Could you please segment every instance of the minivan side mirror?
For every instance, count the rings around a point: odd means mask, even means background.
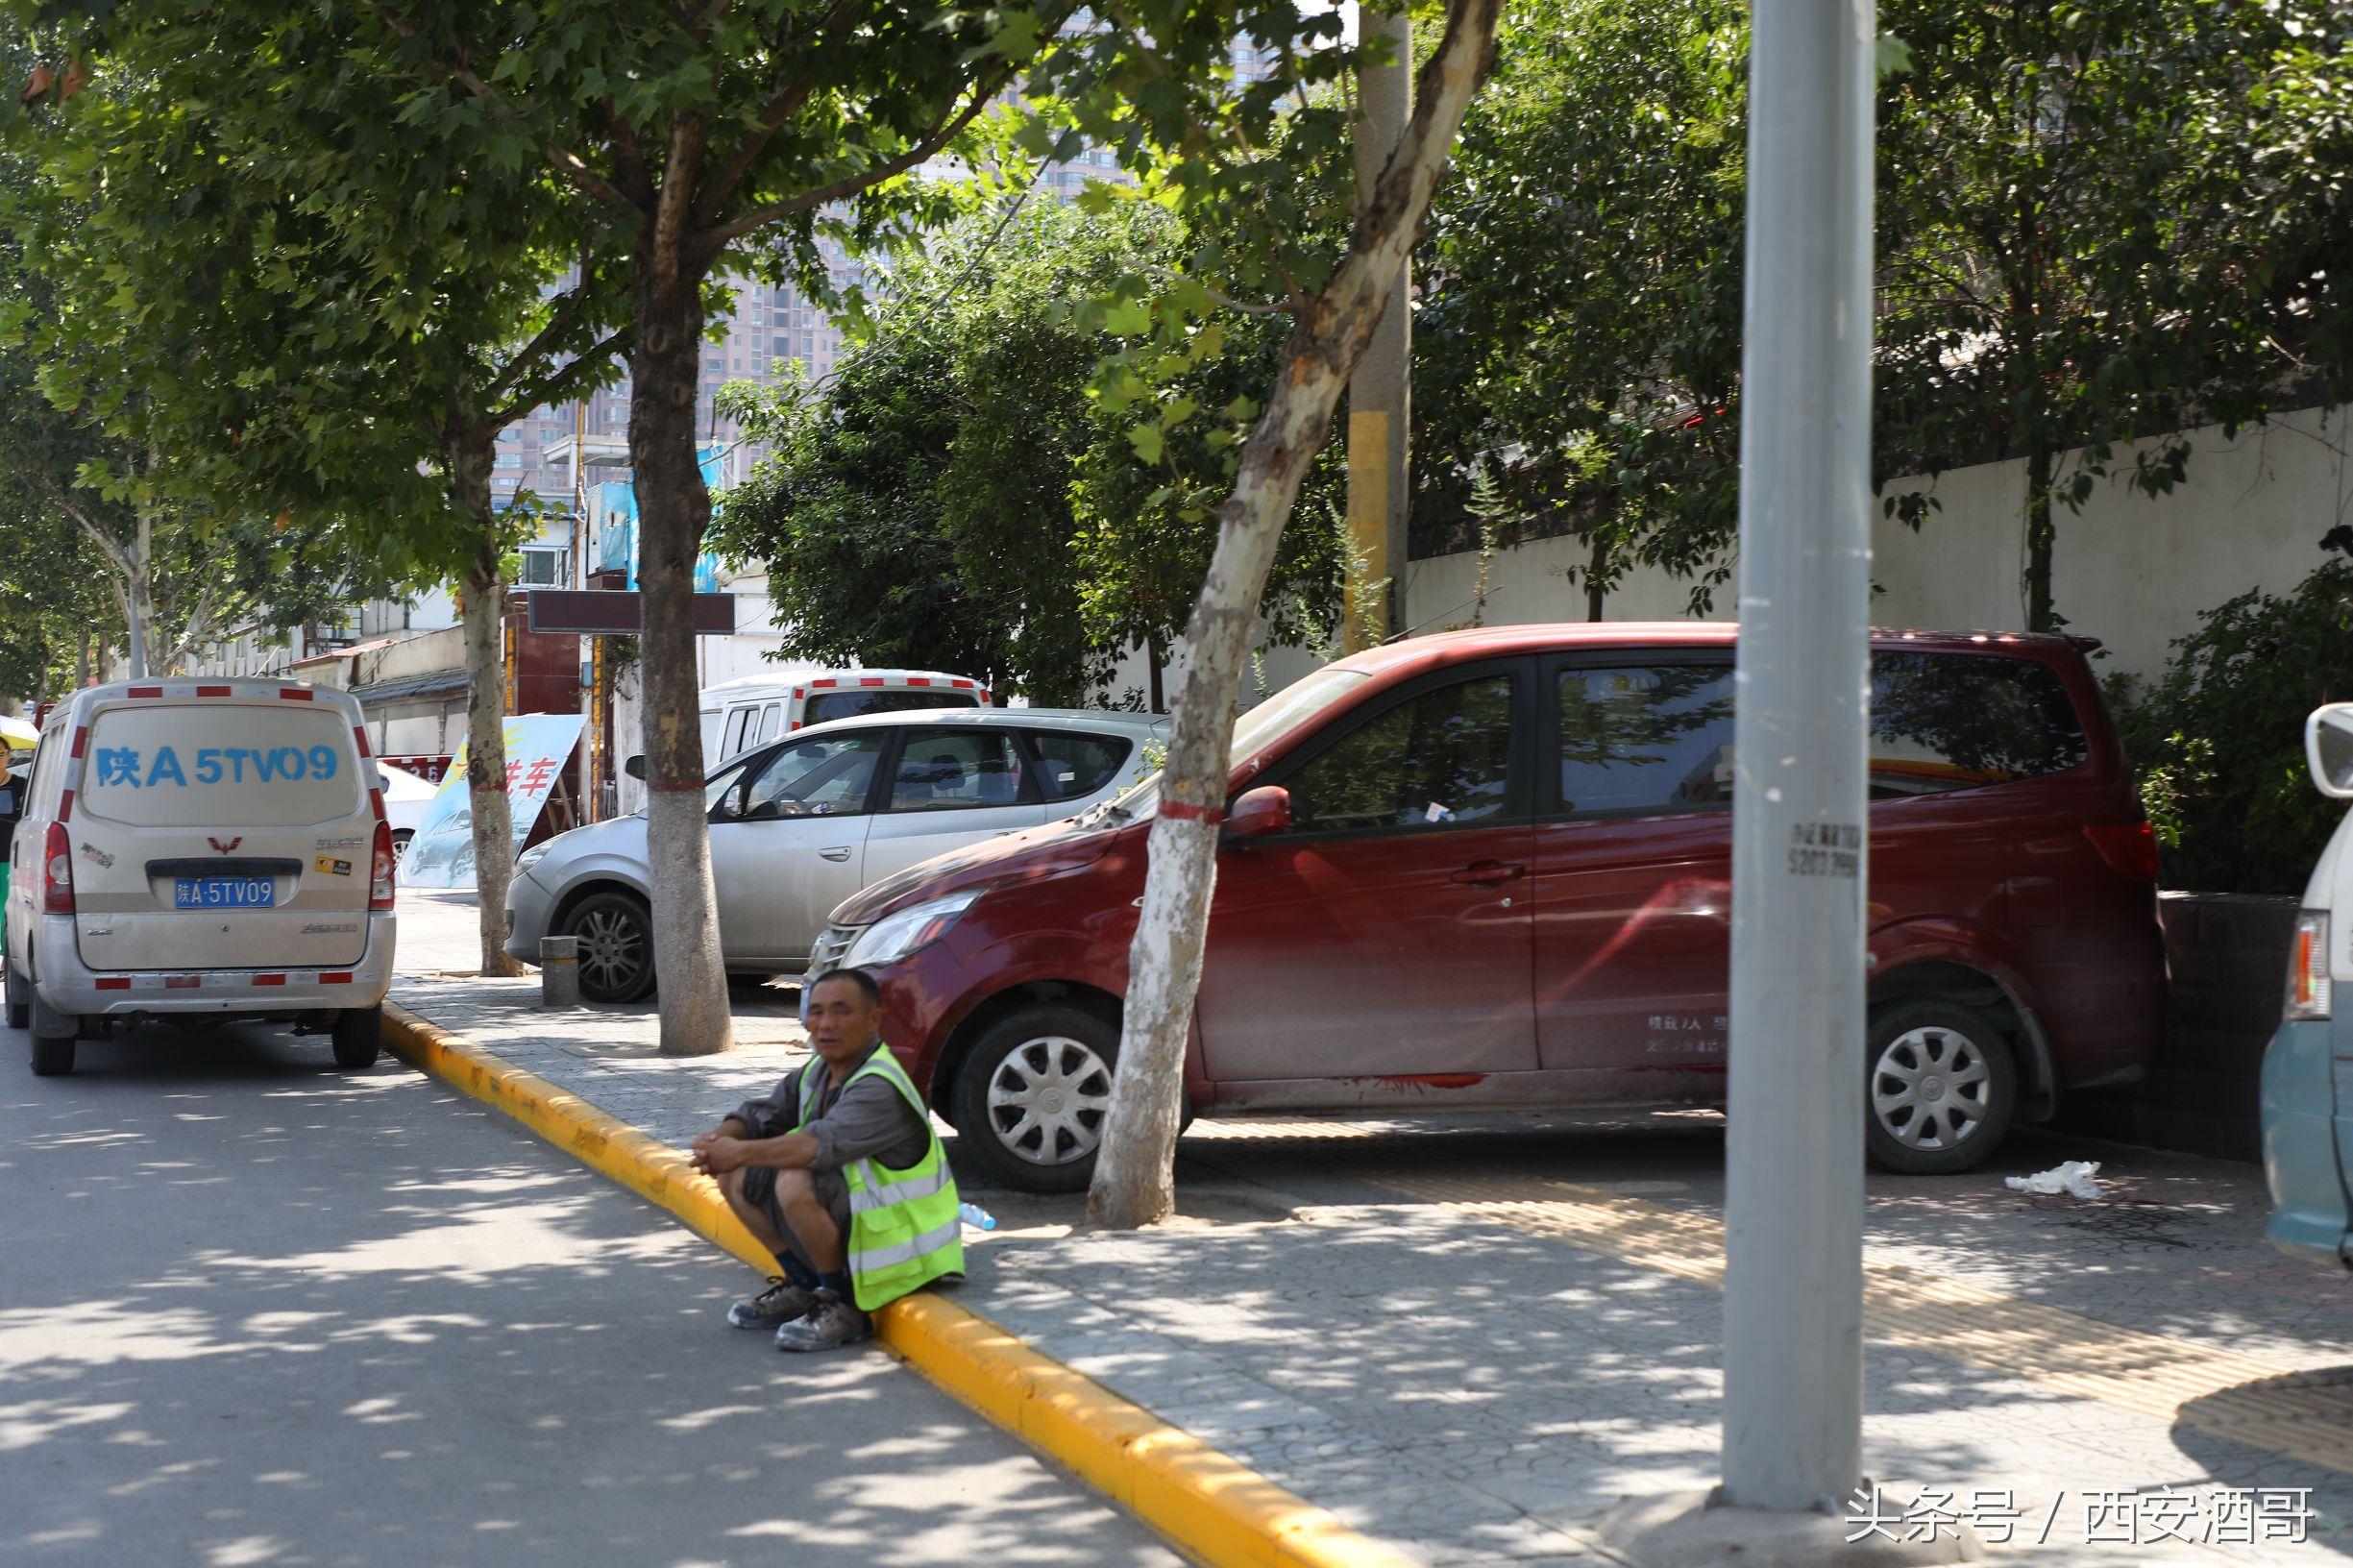
[[[623,765],[623,770],[628,776],[641,780],[646,779],[646,758],[641,754],[635,754],[628,757]]]
[[[2306,728],[2307,760],[2314,781],[2323,795],[2337,798],[2353,798],[2353,703],[2333,703],[2315,710],[2308,719]]]
[[[1239,840],[1248,840],[1287,831],[1293,822],[1289,793],[1285,787],[1269,785],[1248,790],[1235,801],[1225,817],[1228,837]]]

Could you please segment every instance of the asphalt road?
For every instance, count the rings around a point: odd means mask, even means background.
[[[159,1027],[84,1045],[74,1077],[34,1079],[23,1034],[0,1030],[0,1562],[11,1564],[1176,1564],[1143,1528],[870,1345],[822,1358],[786,1358],[720,1316],[753,1276],[660,1214],[482,1107],[390,1060],[358,1076],[334,1071],[324,1041],[228,1025],[201,1036]]]

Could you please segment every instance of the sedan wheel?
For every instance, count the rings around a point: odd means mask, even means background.
[[[1921,1001],[1893,1008],[1875,1020],[1869,1042],[1867,1142],[1873,1159],[1887,1169],[1914,1173],[1948,1173],[1969,1168],[1991,1155],[2005,1134],[2016,1104],[2016,1078],[2007,1043],[1988,1018],[1959,1004]]]
[[[653,965],[649,913],[643,904],[625,894],[602,893],[591,895],[573,910],[565,921],[565,932],[578,939],[577,971],[582,998],[595,1002],[630,1002],[641,998],[653,988]]]
[[[990,1171],[1016,1186],[1036,1191],[1077,1191],[1089,1185],[1109,1107],[1118,1031],[1092,1013],[1069,1006],[1048,1005],[1024,1009],[991,1027],[975,1044],[957,1076],[957,1128],[973,1154]]]
[[[1062,1165],[1090,1155],[1099,1143],[1101,1120],[1110,1104],[1110,1066],[1086,1042],[1060,1035],[1048,1035],[1023,1042],[1002,1060],[989,1087],[987,1102],[993,1130],[1002,1142],[1035,1164]]]

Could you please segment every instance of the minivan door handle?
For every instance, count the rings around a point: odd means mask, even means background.
[[[1517,864],[1507,864],[1493,860],[1481,860],[1454,872],[1451,879],[1454,883],[1480,886],[1495,886],[1527,875],[1527,866]]]
[[[851,851],[849,846],[837,846],[821,849],[820,853],[821,858],[834,862],[846,861]]]

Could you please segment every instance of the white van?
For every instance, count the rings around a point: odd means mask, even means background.
[[[2336,829],[2307,883],[2292,936],[2282,1021],[2268,1043],[2261,1067],[2260,1093],[2264,1161],[2273,1207],[2266,1237],[2289,1254],[2334,1266],[2353,1268],[2353,1008],[2335,1008],[2337,987],[2353,995],[2353,811]],[[2306,721],[2308,769],[2321,794],[2353,801],[2353,702],[2319,707]]]
[[[77,692],[49,714],[14,840],[7,913],[6,1011],[11,1027],[31,1025],[36,1073],[70,1072],[78,1037],[133,1017],[263,1017],[294,1019],[311,1031],[331,1031],[337,1064],[361,1068],[377,1058],[380,1006],[391,977],[395,933],[392,839],[356,700],[341,691],[274,680],[110,683]]]
[[[743,677],[702,690],[699,702],[704,761],[707,767],[783,735],[815,723],[870,714],[989,705],[989,688],[970,677],[937,672],[899,670],[841,671],[810,666]]]

